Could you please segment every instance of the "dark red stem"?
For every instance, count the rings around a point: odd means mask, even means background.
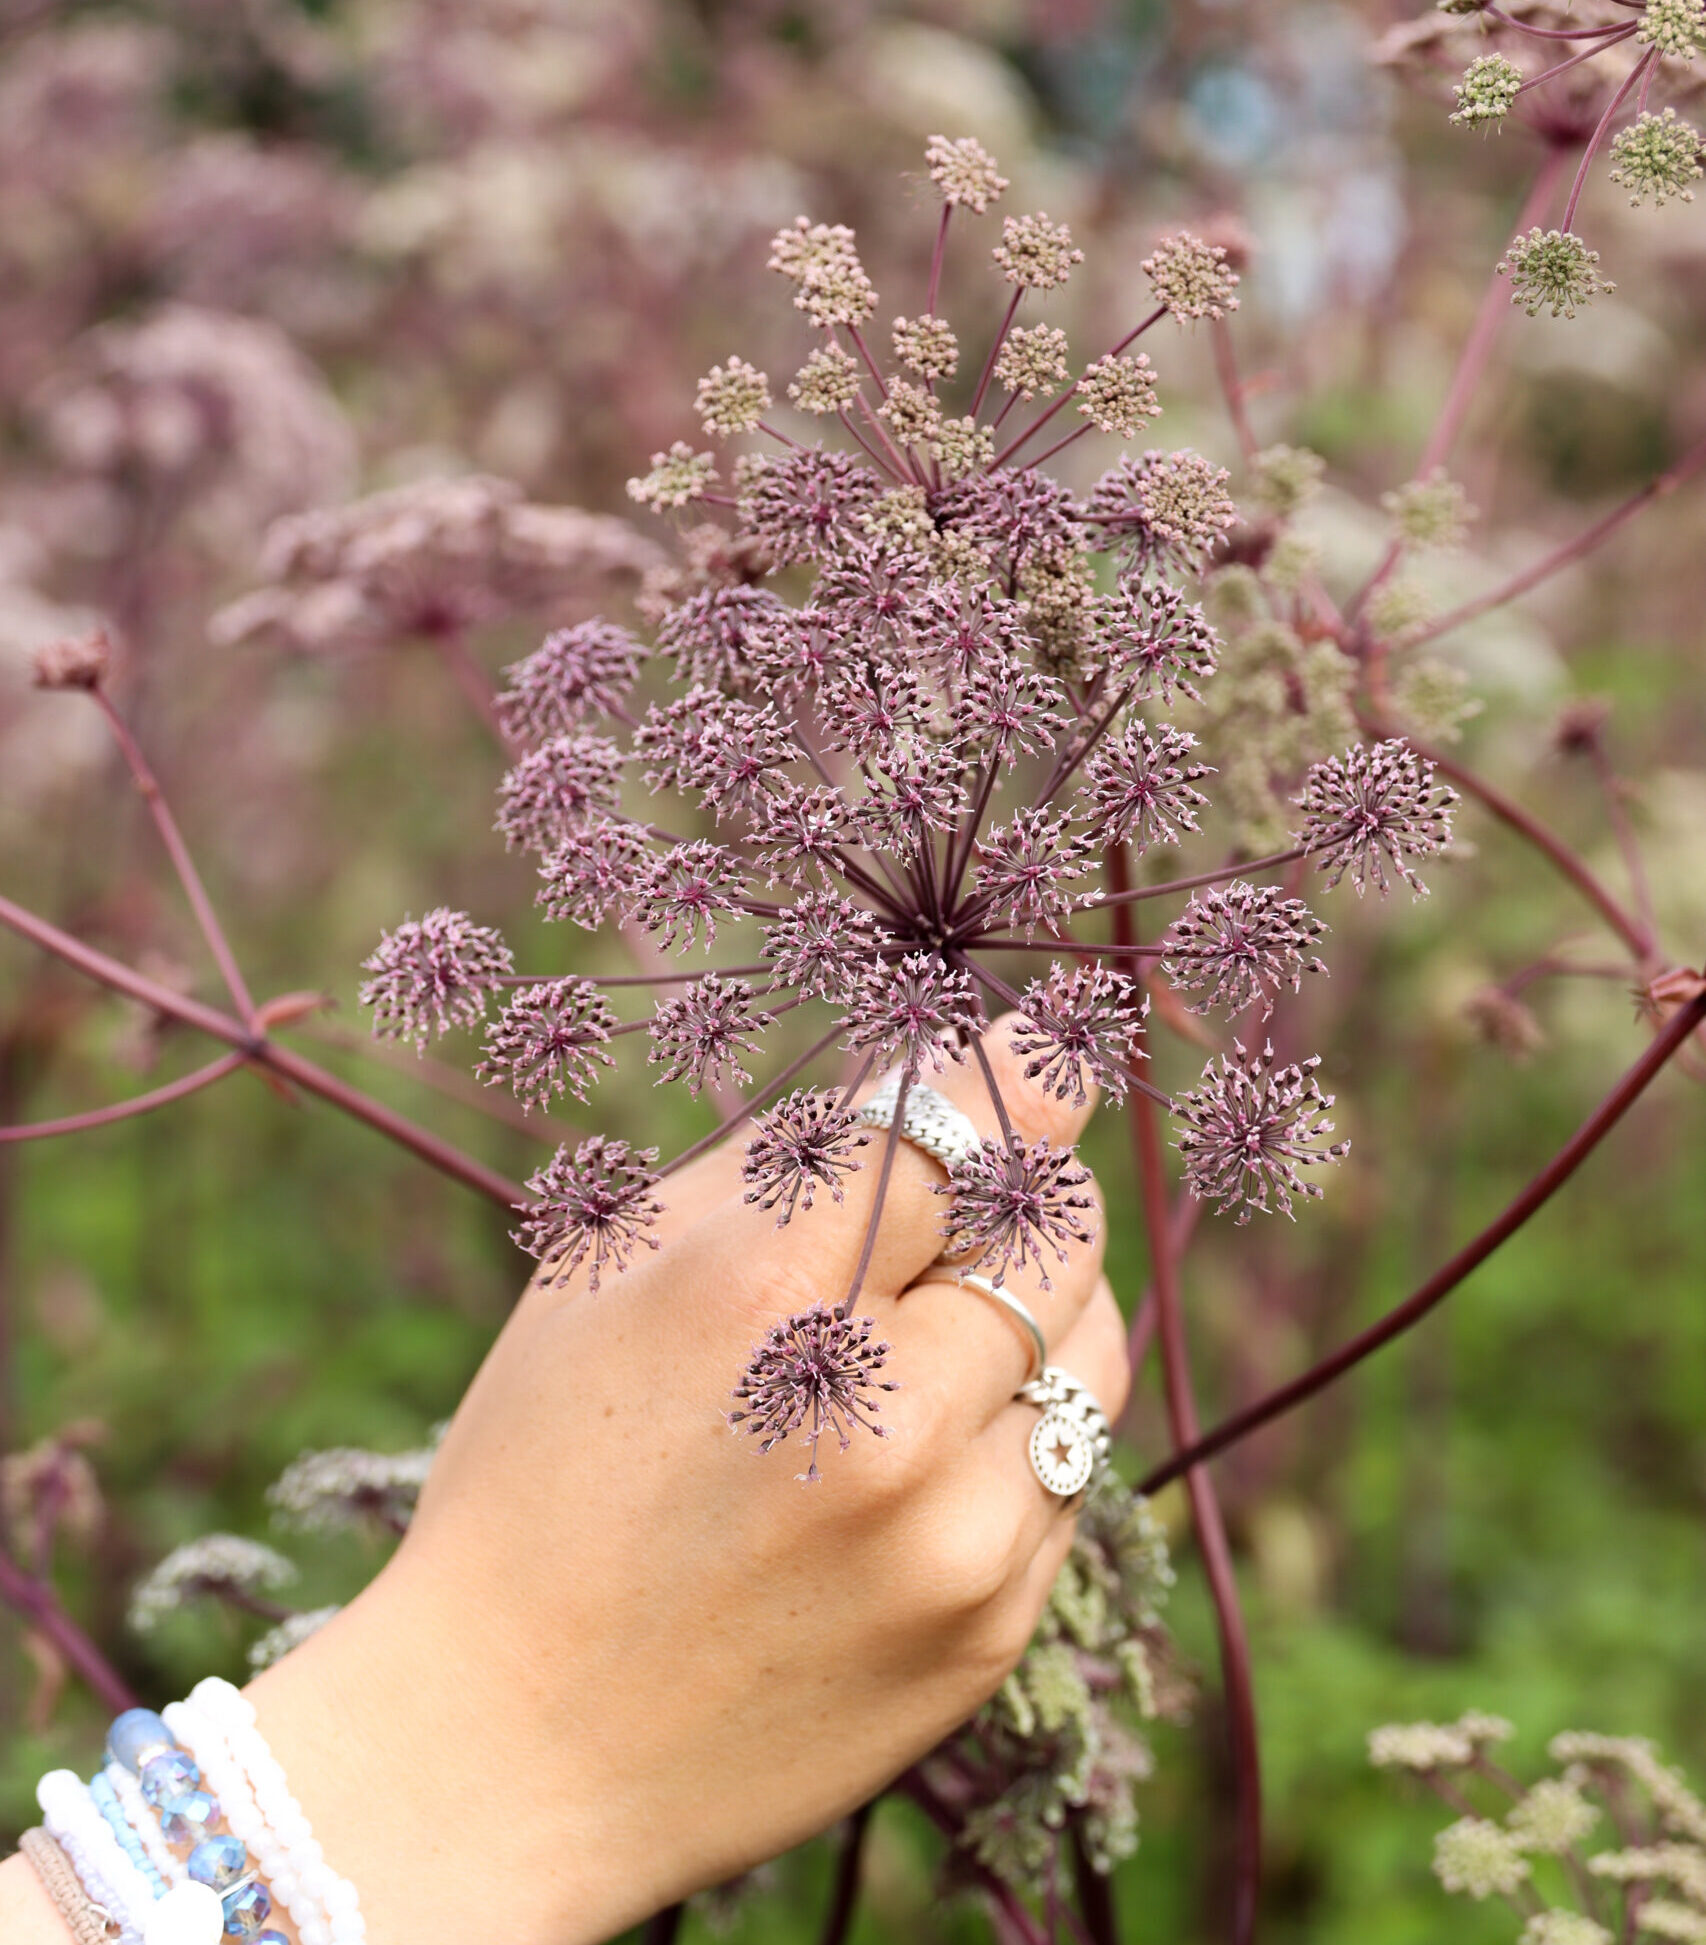
[[[28,1575],[0,1548],[0,1599],[56,1648],[65,1661],[115,1714],[136,1705],[136,1698],[89,1637],[64,1611],[50,1585]]]
[[[125,1101],[55,1120],[0,1127],[0,1144],[75,1134],[128,1119],[181,1099],[224,1078],[245,1064],[246,1056],[240,1053],[224,1056],[177,1080]]]

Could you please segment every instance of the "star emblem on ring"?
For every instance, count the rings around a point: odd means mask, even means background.
[[[1063,1411],[1051,1408],[1045,1412],[1031,1431],[1029,1456],[1037,1477],[1050,1492],[1062,1498],[1073,1497],[1088,1485],[1096,1464],[1096,1447],[1087,1427]]]

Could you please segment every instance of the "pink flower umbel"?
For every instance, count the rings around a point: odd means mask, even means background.
[[[876,1393],[899,1390],[898,1382],[878,1378],[891,1348],[886,1342],[871,1343],[874,1319],[844,1317],[820,1306],[777,1322],[758,1346],[733,1395],[738,1407],[727,1415],[731,1427],[757,1437],[761,1454],[802,1428],[811,1456],[804,1481],[818,1482],[817,1443],[825,1429],[833,1430],[843,1451],[848,1448],[854,1426],[887,1438],[887,1429],[875,1423]]]

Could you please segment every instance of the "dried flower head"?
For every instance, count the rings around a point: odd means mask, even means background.
[[[994,377],[1004,388],[1028,401],[1036,395],[1049,396],[1067,382],[1071,372],[1067,360],[1068,339],[1064,330],[1046,325],[1011,330],[1003,343],[994,367]]]
[[[1189,752],[1196,747],[1196,737],[1163,723],[1155,730],[1133,717],[1117,735],[1099,742],[1085,766],[1082,806],[1091,819],[1089,835],[1101,845],[1129,844],[1139,856],[1155,842],[1178,844],[1184,831],[1198,831],[1197,814],[1209,801],[1194,785],[1212,772],[1209,765],[1189,761]]]
[[[1444,473],[1443,469],[1434,469],[1426,478],[1415,480],[1382,496],[1381,504],[1393,520],[1398,537],[1412,547],[1454,550],[1463,546],[1469,524],[1477,517],[1477,510],[1469,503],[1463,487]]]
[[[737,1408],[727,1415],[731,1427],[759,1438],[758,1452],[765,1453],[803,1427],[811,1458],[803,1480],[815,1483],[821,1476],[817,1462],[817,1442],[826,1429],[834,1431],[842,1451],[848,1450],[854,1426],[886,1438],[888,1430],[874,1422],[879,1406],[875,1393],[898,1390],[897,1382],[879,1378],[891,1347],[885,1342],[871,1343],[874,1319],[846,1317],[818,1306],[777,1322],[757,1347],[733,1394]]]
[[[341,1606],[334,1604],[291,1614],[274,1625],[250,1645],[247,1656],[250,1667],[257,1672],[274,1665],[316,1633],[341,1611]]]
[[[1513,240],[1495,269],[1511,279],[1512,303],[1521,306],[1531,318],[1547,307],[1552,316],[1574,317],[1577,306],[1586,304],[1596,295],[1613,293],[1617,286],[1598,277],[1599,254],[1589,249],[1579,236],[1554,229],[1543,233],[1538,227]]]
[[[613,1008],[592,981],[566,976],[513,991],[498,1018],[488,1023],[483,1056],[475,1075],[488,1086],[505,1082],[525,1108],[548,1109],[553,1099],[568,1091],[584,1104],[597,1077],[596,1065],[614,1066],[613,1059],[604,1049],[620,1022]]]
[[[1240,1227],[1256,1212],[1278,1211],[1293,1217],[1293,1196],[1321,1198],[1320,1184],[1304,1180],[1298,1170],[1338,1161],[1349,1151],[1349,1142],[1321,1145],[1335,1127],[1327,1115],[1335,1097],[1324,1095],[1314,1077],[1319,1058],[1277,1067],[1271,1044],[1259,1055],[1251,1055],[1235,1040],[1235,1053],[1205,1067],[1199,1086],[1179,1095],[1175,1113],[1184,1125],[1176,1144],[1184,1160],[1185,1180],[1194,1196],[1214,1202],[1220,1212],[1237,1207]]]
[[[1239,306],[1235,291],[1239,278],[1227,263],[1228,250],[1185,231],[1161,238],[1141,265],[1152,285],[1158,302],[1182,323],[1208,318],[1218,322]]]
[[[1656,206],[1662,206],[1669,197],[1691,203],[1694,193],[1690,185],[1702,176],[1701,154],[1703,143],[1700,132],[1668,106],[1661,115],[1644,111],[1633,124],[1618,133],[1609,147],[1613,165],[1609,180],[1631,191],[1631,206],[1639,206],[1650,194]]]
[[[1530,1874],[1530,1867],[1509,1834],[1487,1818],[1463,1817],[1435,1836],[1433,1869],[1445,1890],[1465,1893],[1479,1900],[1494,1894],[1505,1895],[1514,1892]]]
[[[1168,453],[1152,449],[1135,459],[1126,455],[1095,484],[1088,506],[1087,519],[1124,542],[1139,566],[1161,572],[1201,573],[1217,546],[1236,523],[1238,510],[1226,492],[1229,473],[1188,448]]]
[[[726,365],[714,365],[698,385],[695,402],[705,432],[712,437],[726,437],[754,430],[771,403],[768,375],[738,357],[731,356]]]
[[[1309,449],[1277,443],[1256,453],[1251,462],[1255,498],[1264,510],[1281,519],[1289,518],[1302,509],[1318,493],[1326,464],[1322,456]]]
[[[1517,1844],[1524,1851],[1560,1856],[1570,1851],[1594,1829],[1600,1814],[1576,1785],[1560,1778],[1545,1778],[1535,1783],[1507,1814],[1506,1824]]]
[[[1068,226],[1053,223],[1044,212],[1004,220],[1003,237],[991,253],[1007,279],[1023,290],[1054,290],[1068,281],[1073,266],[1083,261],[1083,251],[1073,246]]]
[[[952,139],[939,135],[930,136],[925,152],[928,172],[949,206],[962,206],[981,216],[1010,184],[998,172],[995,159],[971,137]]]
[[[601,1273],[609,1266],[624,1272],[636,1245],[658,1249],[658,1240],[647,1232],[664,1208],[654,1195],[659,1179],[650,1166],[658,1158],[656,1149],[632,1150],[626,1142],[593,1136],[571,1152],[566,1144],[525,1185],[534,1201],[516,1206],[525,1219],[511,1239],[541,1263],[545,1285],[562,1285],[588,1258],[588,1290],[596,1294]]]
[[[636,681],[647,651],[627,630],[600,618],[548,633],[538,651],[506,669],[507,687],[495,698],[499,721],[506,735],[519,741],[536,743],[575,732],[590,714],[607,714],[620,707]]]
[[[1026,1061],[1026,1079],[1038,1080],[1059,1098],[1084,1107],[1092,1084],[1115,1101],[1123,1100],[1134,1062],[1147,1056],[1140,1045],[1150,1004],[1137,982],[1124,973],[1102,966],[1066,968],[1056,964],[1045,980],[1031,980],[1022,996],[1022,1012],[1009,1031],[1012,1051]]]
[[[714,456],[709,452],[696,454],[688,443],[677,440],[666,451],[652,454],[649,474],[628,479],[626,491],[631,499],[659,510],[682,507],[702,497],[717,476]]]
[[[801,410],[820,415],[839,412],[852,403],[859,389],[859,368],[857,360],[832,341],[814,349],[788,388],[789,396]]]
[[[129,1626],[140,1634],[152,1631],[162,1617],[194,1600],[233,1593],[241,1597],[275,1591],[295,1581],[298,1569],[276,1550],[240,1536],[214,1532],[175,1548],[141,1580],[133,1591],[128,1611]]]
[[[303,1532],[357,1531],[378,1525],[399,1533],[407,1526],[435,1456],[434,1445],[386,1455],[361,1448],[334,1448],[302,1452],[266,1492],[277,1522],[288,1530]]]
[[[1197,892],[1168,933],[1162,965],[1170,981],[1181,990],[1207,994],[1188,1009],[1199,1014],[1223,1005],[1232,1017],[1259,1003],[1263,1020],[1271,1014],[1277,990],[1288,984],[1296,993],[1305,972],[1326,972],[1322,960],[1305,955],[1327,929],[1298,899],[1286,897],[1273,887],[1256,887],[1242,881]]]
[[[957,367],[958,343],[951,326],[942,317],[926,314],[914,319],[896,317],[892,329],[892,342],[896,358],[906,367],[927,380],[952,377]]]
[[[1658,49],[1660,55],[1690,62],[1702,40],[1706,38],[1706,0],[1647,0],[1635,39]]]
[[[379,945],[362,966],[372,977],[360,987],[360,1002],[374,1010],[373,1033],[380,1038],[413,1039],[419,1049],[431,1035],[474,1024],[484,1016],[488,1001],[514,967],[511,953],[496,929],[476,925],[467,914],[440,907],[426,913],[420,921],[408,920],[382,937]]]
[[[1078,382],[1075,408],[1102,432],[1128,437],[1136,433],[1148,419],[1159,416],[1162,409],[1156,396],[1155,375],[1147,355],[1141,354],[1134,358],[1106,355],[1089,366]]]
[[[953,1199],[942,1226],[945,1256],[962,1260],[959,1267],[984,1273],[999,1285],[1011,1270],[1033,1266],[1041,1289],[1052,1288],[1045,1261],[1050,1253],[1060,1264],[1069,1261],[1069,1246],[1089,1241],[1096,1232],[1086,1218],[1097,1209],[1089,1173],[1070,1151],[1041,1140],[1028,1144],[1016,1135],[986,1139],[974,1153],[950,1168],[949,1181],[935,1192]]]
[[[1328,758],[1310,768],[1299,800],[1304,822],[1298,837],[1334,888],[1348,871],[1360,897],[1371,879],[1384,896],[1388,888],[1388,863],[1418,896],[1428,889],[1407,860],[1439,853],[1451,839],[1451,814],[1460,798],[1450,787],[1434,784],[1434,765],[1395,739],[1372,746],[1354,745],[1341,757]]]
[[[91,691],[99,687],[109,675],[112,661],[112,643],[105,628],[97,628],[83,636],[59,638],[38,648],[32,656],[32,682],[36,688],[61,691],[76,690]]]
[[[841,1177],[862,1167],[854,1153],[871,1139],[854,1111],[833,1094],[812,1090],[797,1090],[756,1119],[743,1164],[745,1200],[767,1210],[782,1205],[776,1226],[785,1227],[801,1204],[810,1211],[817,1186],[827,1187],[834,1202],[845,1200]]]
[[[1522,70],[1500,53],[1480,55],[1471,61],[1462,78],[1453,88],[1457,105],[1449,120],[1455,123],[1473,125],[1501,122],[1515,102],[1524,82]]]

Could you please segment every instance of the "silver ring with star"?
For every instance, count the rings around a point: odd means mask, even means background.
[[[1037,1407],[1041,1415],[1029,1438],[1028,1450],[1031,1468],[1044,1488],[1060,1499],[1071,1499],[1084,1491],[1107,1465],[1112,1443],[1110,1424],[1094,1396],[1078,1380],[1058,1366],[1045,1366],[1038,1376],[1022,1385],[1014,1397]]]

